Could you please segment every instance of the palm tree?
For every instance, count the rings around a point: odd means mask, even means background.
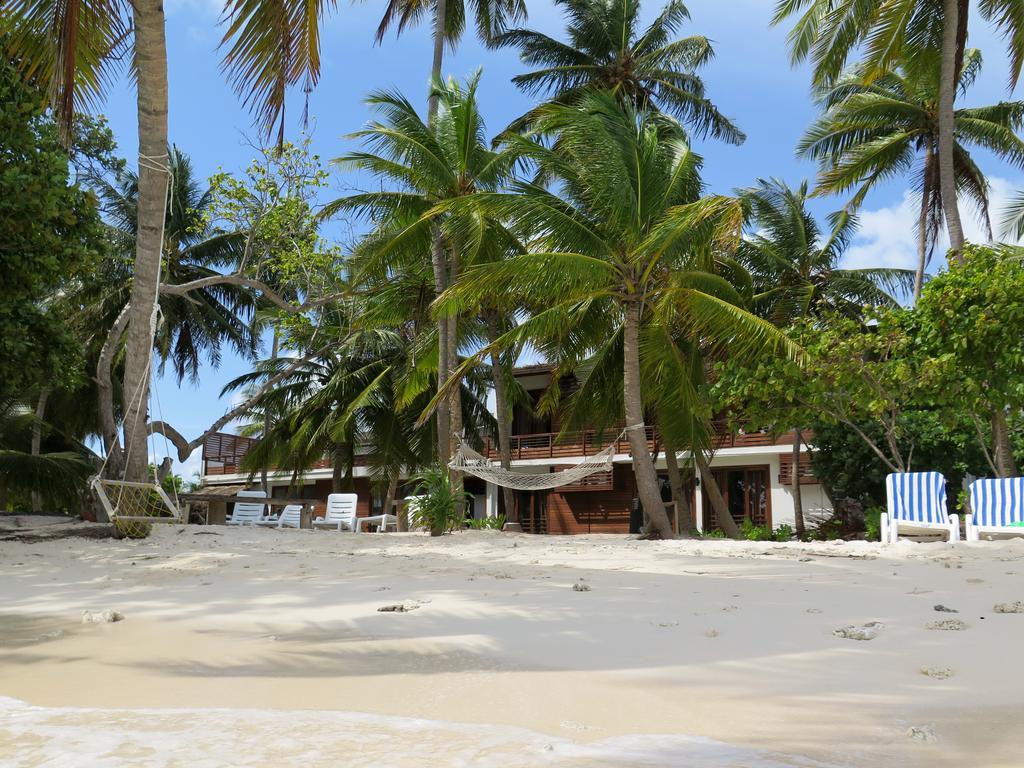
[[[746,136],[706,97],[704,84],[697,71],[715,55],[710,41],[701,35],[675,39],[676,30],[689,18],[688,8],[678,0],[671,0],[647,29],[640,26],[640,0],[556,0],[568,17],[568,42],[559,41],[539,32],[527,29],[515,29],[495,37],[495,46],[518,48],[524,63],[542,68],[514,77],[513,82],[530,95],[547,97],[567,104],[589,91],[606,89],[636,108],[663,110],[689,125],[700,137],[709,134],[733,144],[741,144]],[[532,111],[512,125],[518,127],[530,122]]]
[[[472,0],[468,6],[465,0],[389,0],[377,30],[376,40],[379,44],[390,28],[394,26],[399,37],[407,26],[420,21],[428,10],[433,9],[433,50],[430,77],[431,87],[428,96],[427,123],[432,124],[438,111],[440,95],[438,84],[442,83],[444,49],[446,44],[454,49],[465,31],[467,11],[473,12],[479,38],[488,43],[510,24],[526,18],[527,10],[524,0]],[[439,318],[438,326],[439,387],[455,366],[458,330],[456,318]],[[439,457],[451,455],[450,435],[458,430],[458,415],[461,409],[456,390],[451,403],[439,402],[436,414]],[[438,296],[457,278],[458,265],[446,263],[441,234],[435,232],[430,249],[435,291]]]
[[[161,370],[169,362],[179,383],[188,375],[194,382],[198,377],[202,355],[216,367],[226,346],[244,357],[254,358],[259,339],[252,322],[258,302],[250,289],[234,285],[215,285],[193,291],[189,296],[162,294],[159,299],[162,318],[155,331],[154,350],[161,362]],[[200,186],[188,156],[174,146],[168,152],[173,185],[169,191],[164,234],[164,281],[179,284],[219,274],[219,270],[236,267],[243,254],[244,234],[218,231],[210,224],[211,193]],[[79,321],[83,328],[96,329],[86,334],[104,337],[129,299],[131,280],[131,263],[137,237],[138,176],[130,170],[115,180],[92,179],[92,187],[100,197],[112,247],[109,256],[94,275],[86,277],[68,298],[80,309]]]
[[[780,180],[762,180],[757,185],[740,193],[748,209],[748,226],[751,233],[743,242],[737,256],[752,280],[752,306],[755,312],[783,329],[801,320],[836,313],[851,317],[862,317],[865,306],[899,306],[893,293],[907,290],[914,275],[912,271],[893,269],[845,269],[840,266],[844,252],[855,234],[858,221],[846,211],[839,211],[830,218],[831,230],[825,233],[807,208],[808,184],[804,181],[796,191]],[[804,534],[799,468],[802,437],[799,425],[794,429],[792,491],[794,500],[796,533]]]
[[[825,112],[811,127],[798,145],[799,154],[819,161],[821,169],[818,192],[841,193],[854,190],[851,208],[858,208],[875,184],[897,175],[912,173],[913,186],[921,196],[918,230],[918,259],[914,298],[919,298],[926,268],[943,223],[943,203],[938,167],[939,123],[938,119],[939,65],[936,53],[898,62],[897,68],[867,83],[863,67],[849,73],[819,95]],[[1016,135],[1024,123],[1024,100],[984,107],[959,109],[955,111],[956,139],[954,154],[957,190],[974,202],[991,238],[987,180],[968,150],[971,145],[985,149],[1018,167],[1024,166],[1024,142]],[[960,75],[959,92],[964,95],[980,74],[982,62],[980,51],[968,49]]]
[[[626,422],[639,496],[649,517],[652,537],[672,537],[672,528],[662,504],[655,467],[645,440],[645,411],[655,406],[661,393],[644,392],[651,362],[661,354],[663,337],[680,324],[708,341],[766,345],[782,338],[775,328],[737,307],[735,292],[725,279],[713,274],[716,246],[727,247],[738,239],[742,214],[739,201],[720,197],[701,198],[700,159],[691,151],[680,123],[667,115],[641,111],[606,92],[592,92],[571,105],[551,104],[539,111],[535,127],[540,140],[510,134],[508,150],[534,164],[551,187],[528,181],[513,181],[510,192],[485,192],[440,204],[436,210],[463,213],[471,211],[503,221],[532,248],[507,260],[470,267],[438,302],[438,312],[449,312],[491,301],[507,301],[530,308],[532,315],[476,356],[490,353],[489,347],[530,342],[567,368],[593,355],[610,360],[621,349],[620,410]],[[455,215],[451,223],[464,226],[463,236],[472,238],[472,217]],[[689,413],[701,405],[691,399]]]
[[[89,107],[99,102],[120,66],[131,60],[136,83],[139,136],[137,232],[130,301],[126,310],[127,330],[124,388],[129,395],[123,424],[127,478],[142,482],[147,474],[147,413],[150,353],[153,334],[151,311],[159,291],[162,233],[169,175],[167,167],[168,127],[167,60],[163,0],[89,0],[1,0],[0,5],[0,38],[11,61],[16,62],[23,77],[44,87],[69,140],[72,117],[82,102]],[[286,0],[273,4],[255,0],[233,0],[226,11],[231,23],[224,41],[236,40],[224,62],[235,85],[268,129],[283,113],[286,87],[302,82],[311,88],[319,76],[319,21],[325,10],[325,0]],[[111,434],[116,446],[119,455],[119,438]]]
[[[461,238],[453,234],[449,215],[429,214],[438,204],[485,190],[498,189],[511,175],[514,156],[490,149],[476,98],[479,73],[463,87],[453,80],[437,87],[439,109],[434,121],[424,120],[406,98],[394,92],[376,92],[367,101],[382,117],[351,137],[362,140],[368,151],[351,152],[335,161],[342,167],[372,173],[385,189],[345,197],[325,206],[326,217],[345,210],[376,224],[356,248],[353,263],[357,270],[357,282],[372,274],[382,277],[395,270],[415,271],[421,268],[426,254],[436,255],[437,249],[456,277],[460,268],[494,248],[503,248],[510,238],[494,220],[476,221],[483,228],[473,237]],[[438,323],[438,336],[445,336],[443,349],[439,348],[439,378],[448,379],[446,359],[457,360],[458,348],[455,323],[445,323],[443,317]],[[448,403],[451,433],[462,432],[461,403],[454,396]],[[448,456],[449,434],[439,439],[441,460]]]
[[[1024,240],[1024,192],[1020,192],[1010,204],[1006,210],[1002,224],[1002,229],[1004,236]]]
[[[964,240],[956,193],[955,117],[954,110],[955,98],[965,55],[971,0],[778,0],[774,24],[794,15],[800,15],[789,35],[792,59],[795,64],[809,58],[814,62],[814,85],[827,87],[840,78],[850,57],[855,51],[864,53],[865,76],[869,82],[893,69],[900,60],[940,51],[940,72],[937,105],[938,139],[938,176],[949,237],[954,254],[960,254]],[[1019,0],[978,0],[977,9],[982,17],[994,24],[1006,39],[1011,59],[1010,88],[1018,81],[1024,61],[1024,19]]]
[[[12,495],[24,503],[30,503],[33,511],[39,511],[43,504],[51,508],[77,509],[86,491],[88,479],[98,469],[99,459],[82,443],[59,432],[26,402],[15,398],[2,398],[0,402],[0,510],[8,510]],[[37,397],[38,401],[45,404],[46,397]]]

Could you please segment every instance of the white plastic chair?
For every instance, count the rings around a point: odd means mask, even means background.
[[[971,511],[965,518],[966,540],[971,541],[979,541],[982,534],[993,535],[1011,535],[1024,536],[1024,527],[1012,524],[1024,522],[1024,477],[994,479],[990,478],[976,479],[969,487]]]
[[[255,502],[235,502],[231,517],[226,520],[227,525],[260,525],[266,516],[266,503]],[[253,491],[240,491],[236,495],[243,498],[266,499],[266,494],[263,490]]]
[[[891,473],[886,478],[887,500],[887,513],[881,516],[881,542],[896,543],[900,532],[919,534],[944,533],[952,543],[960,540],[959,516],[948,514],[946,503],[946,480],[940,472],[922,472],[918,473]]]
[[[326,513],[324,518],[314,518],[312,522],[313,528],[331,528],[341,531],[345,530],[357,532],[357,504],[358,498],[356,494],[348,493],[329,494],[327,501]]]
[[[257,522],[256,525],[272,526],[280,528],[286,527],[301,528],[301,514],[304,506],[300,504],[285,505],[278,514],[272,515]]]

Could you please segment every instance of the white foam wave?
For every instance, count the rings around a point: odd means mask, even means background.
[[[509,726],[476,725],[335,711],[216,709],[95,709],[35,707],[14,699],[0,697],[0,765],[16,768],[135,768],[222,768],[226,766],[324,767],[427,768],[528,768],[554,766],[570,768],[640,768],[691,766],[702,768],[830,768],[807,759],[761,753],[702,738],[676,735],[638,735],[579,742]]]

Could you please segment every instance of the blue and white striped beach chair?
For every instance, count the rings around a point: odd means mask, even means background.
[[[957,515],[948,515],[946,503],[946,482],[944,476],[937,472],[920,472],[916,473],[894,473],[888,475],[886,481],[888,514],[881,515],[881,538],[883,542],[895,543],[900,532],[923,535],[930,533],[945,533],[951,543],[960,540],[959,519]]]
[[[966,540],[971,541],[979,541],[981,535],[1001,534],[1024,535],[1024,528],[1012,524],[1024,522],[1024,478],[977,479],[969,487],[970,495],[971,513],[966,516]]]

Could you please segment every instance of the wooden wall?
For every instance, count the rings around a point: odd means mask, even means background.
[[[550,491],[547,498],[547,534],[610,533],[623,534],[629,532],[629,521],[631,500],[635,495],[635,484],[632,467],[624,465],[616,465],[613,472],[614,486],[612,490],[558,493],[557,489]]]

